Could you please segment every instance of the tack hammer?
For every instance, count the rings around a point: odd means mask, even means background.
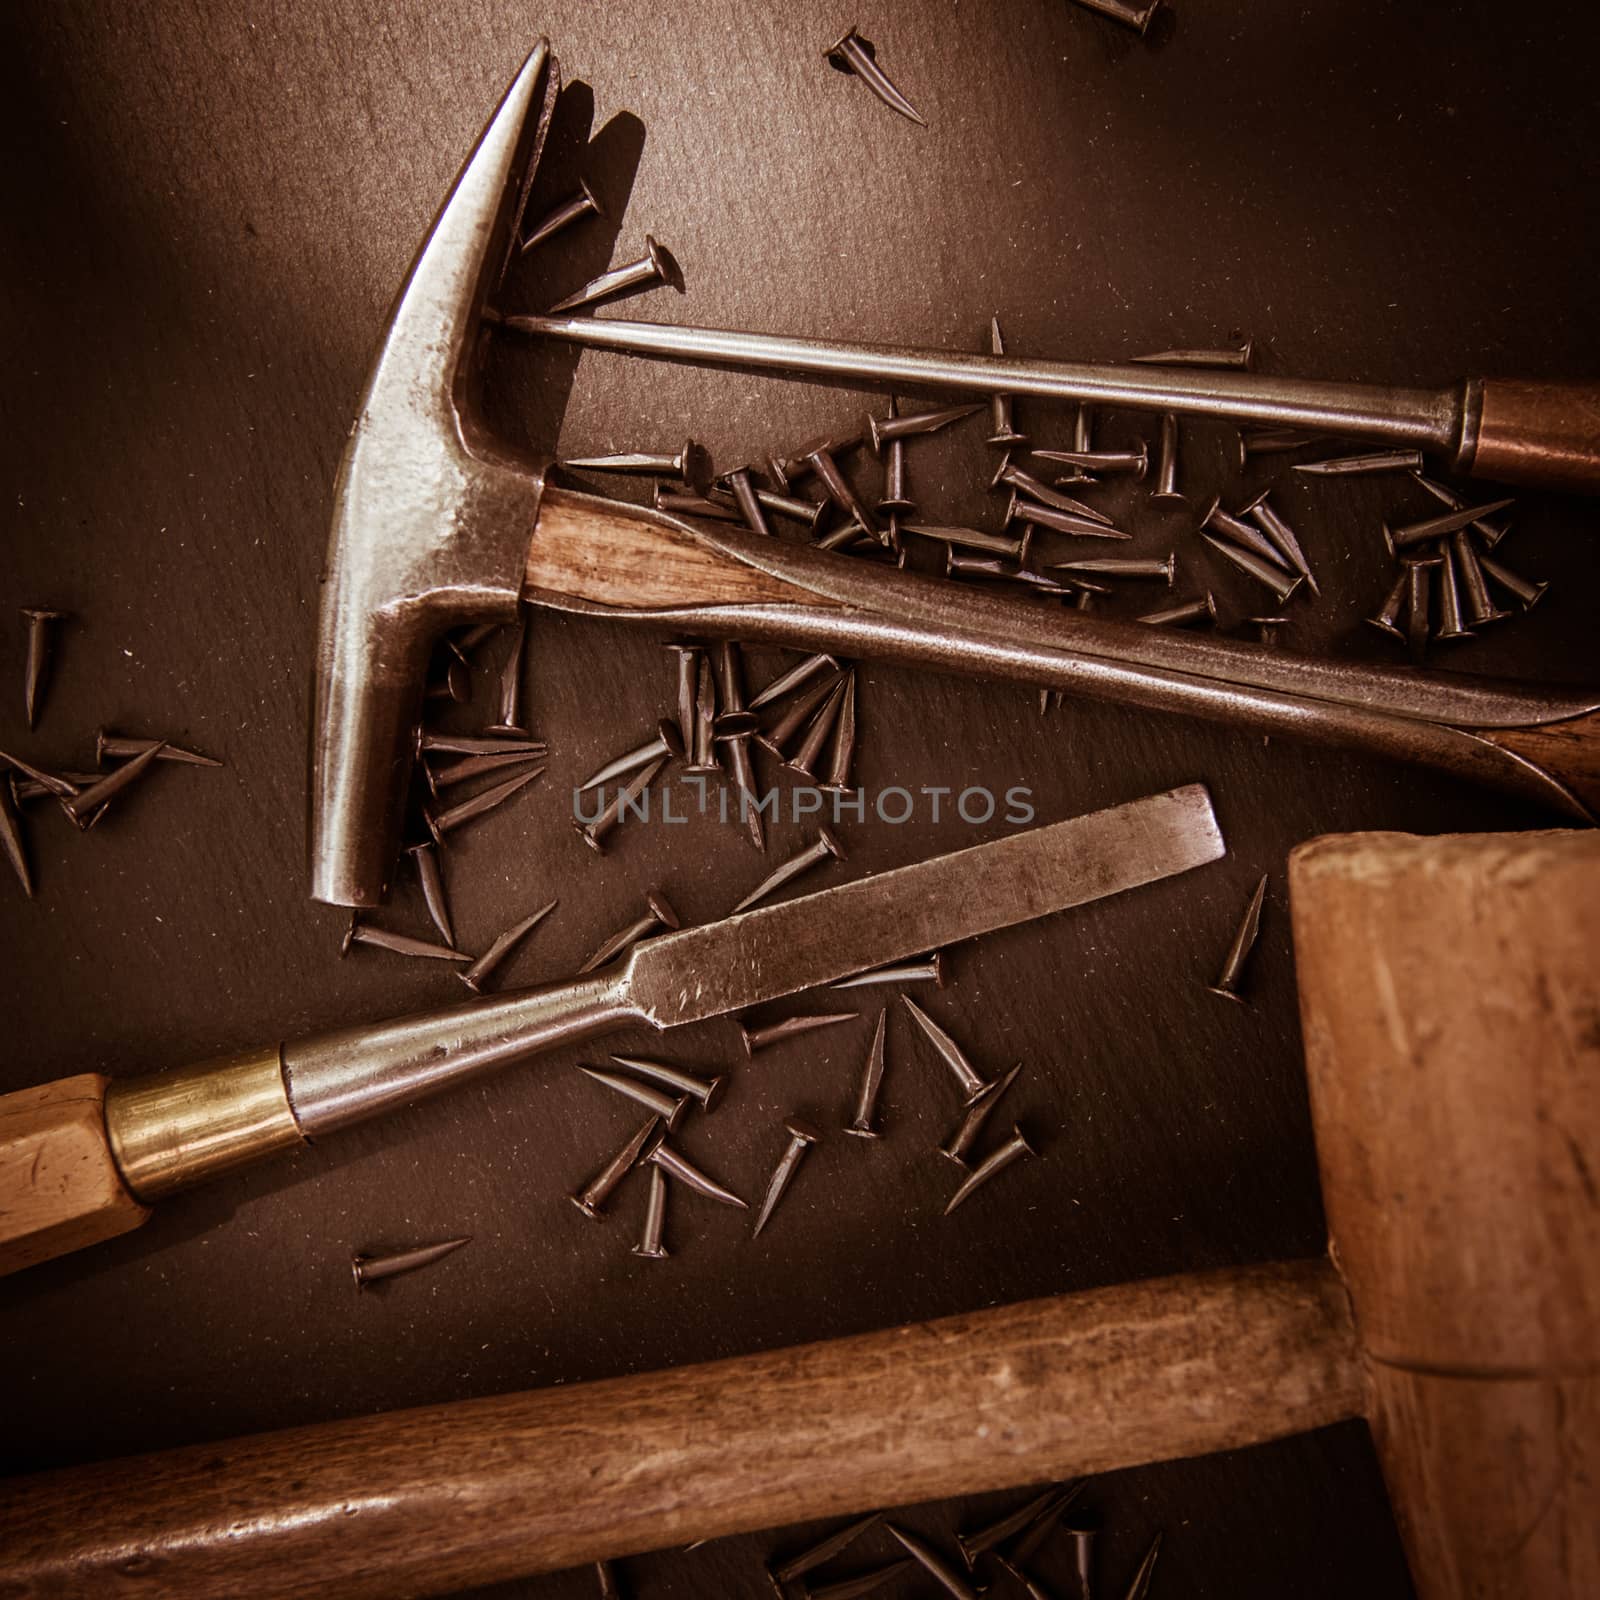
[[[536,164],[558,89],[558,68],[544,41],[531,52],[459,176],[413,266],[388,323],[341,465],[325,578],[317,659],[311,794],[312,893],[320,900],[353,907],[381,902],[396,850],[429,649],[448,626],[515,619],[519,601],[705,636],[774,642],[1009,680],[1432,765],[1528,796],[1588,822],[1600,806],[1600,690],[1351,665],[1031,606],[722,525],[713,527],[547,485],[544,471],[489,435],[476,404],[474,377],[484,339],[483,310],[509,259],[525,176]],[[1470,412],[1477,463],[1537,476],[1540,438],[1550,434],[1551,476],[1576,482],[1572,453],[1597,449],[1593,390],[1547,391],[1482,383],[1473,406],[1441,404],[1464,428]],[[1140,367],[1136,386],[1104,390],[1111,398],[1178,406],[1174,384],[1213,390],[1225,375],[1155,377]],[[1325,421],[1337,427],[1343,414],[1324,406]]]
[[[1369,1420],[1422,1600],[1578,1600],[1600,1593],[1600,982],[1600,835],[1553,832],[1428,838],[1383,834],[1322,838],[1293,853],[1290,886],[1310,1095],[1331,1241],[1328,1257],[1135,1283],[710,1364],[308,1427],[9,1481],[0,1500],[0,1594],[193,1597],[418,1596],[785,1523],[1245,1446],[1362,1415]]]

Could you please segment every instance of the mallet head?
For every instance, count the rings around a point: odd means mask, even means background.
[[[473,371],[483,305],[515,249],[513,233],[527,176],[537,159],[560,86],[558,68],[545,40],[526,59],[439,212],[391,315],[341,464],[324,583],[316,670],[310,811],[312,891],[317,900],[364,907],[381,901],[395,856],[430,648],[442,632],[461,623],[515,621],[526,555],[543,485],[543,468],[520,460],[490,438],[478,415]]]

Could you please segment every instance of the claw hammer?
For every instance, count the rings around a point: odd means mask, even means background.
[[[477,408],[475,376],[487,335],[483,312],[513,253],[515,222],[558,95],[559,69],[545,41],[524,62],[444,204],[392,311],[341,465],[325,576],[316,671],[311,797],[312,895],[349,907],[381,902],[395,857],[429,650],[449,626],[515,619],[520,601],[707,637],[771,642],[1020,682],[1423,763],[1532,797],[1568,816],[1591,822],[1600,806],[1600,690],[1348,665],[1037,607],[725,526],[713,527],[563,489],[489,433]],[[1438,402],[1444,419],[1473,417],[1473,460],[1520,475],[1594,486],[1600,479],[1600,397],[1592,390],[1479,384],[1473,405]],[[1183,407],[1140,367],[1132,401]],[[1347,415],[1322,407],[1323,421],[1354,428],[1380,404],[1381,393]],[[1215,388],[1216,374],[1181,381]],[[1589,478],[1572,464],[1588,450]]]

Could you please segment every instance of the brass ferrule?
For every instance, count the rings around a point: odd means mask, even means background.
[[[105,1105],[106,1128],[114,1158],[129,1189],[145,1203],[305,1141],[287,1099],[279,1045],[220,1058],[181,1069],[113,1083],[107,1091]]]

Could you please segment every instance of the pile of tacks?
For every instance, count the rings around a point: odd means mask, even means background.
[[[23,812],[34,802],[51,797],[80,831],[87,831],[103,818],[114,799],[138,781],[156,761],[217,768],[221,762],[161,739],[120,736],[101,728],[96,735],[96,768],[104,768],[108,761],[119,762],[108,771],[49,770],[12,753],[0,749],[0,765],[7,769],[6,782],[0,785],[0,843],[18,881],[30,899],[34,893],[34,881],[22,823]],[[54,626],[67,618],[67,613],[47,608],[24,607],[21,613],[29,625],[24,687],[26,720],[30,730],[36,729],[50,673]]]
[[[1102,1528],[1100,1518],[1080,1501],[1088,1481],[1051,1486],[985,1526],[954,1536],[959,1558],[951,1558],[921,1536],[887,1520],[882,1511],[865,1516],[791,1556],[770,1562],[765,1570],[780,1600],[856,1600],[884,1589],[921,1570],[954,1600],[975,1600],[987,1590],[978,1578],[985,1565],[1001,1571],[1028,1600],[1049,1600],[1049,1593],[1029,1571],[1047,1541],[1059,1534],[1071,1542],[1074,1600],[1092,1600],[1096,1592],[1096,1543]],[[900,1554],[881,1564],[844,1575],[824,1576],[821,1571],[852,1547],[882,1531],[899,1547]],[[1122,1594],[1125,1600],[1145,1600],[1163,1542],[1159,1531],[1150,1543]],[[601,1600],[621,1600],[614,1562],[596,1563]]]

